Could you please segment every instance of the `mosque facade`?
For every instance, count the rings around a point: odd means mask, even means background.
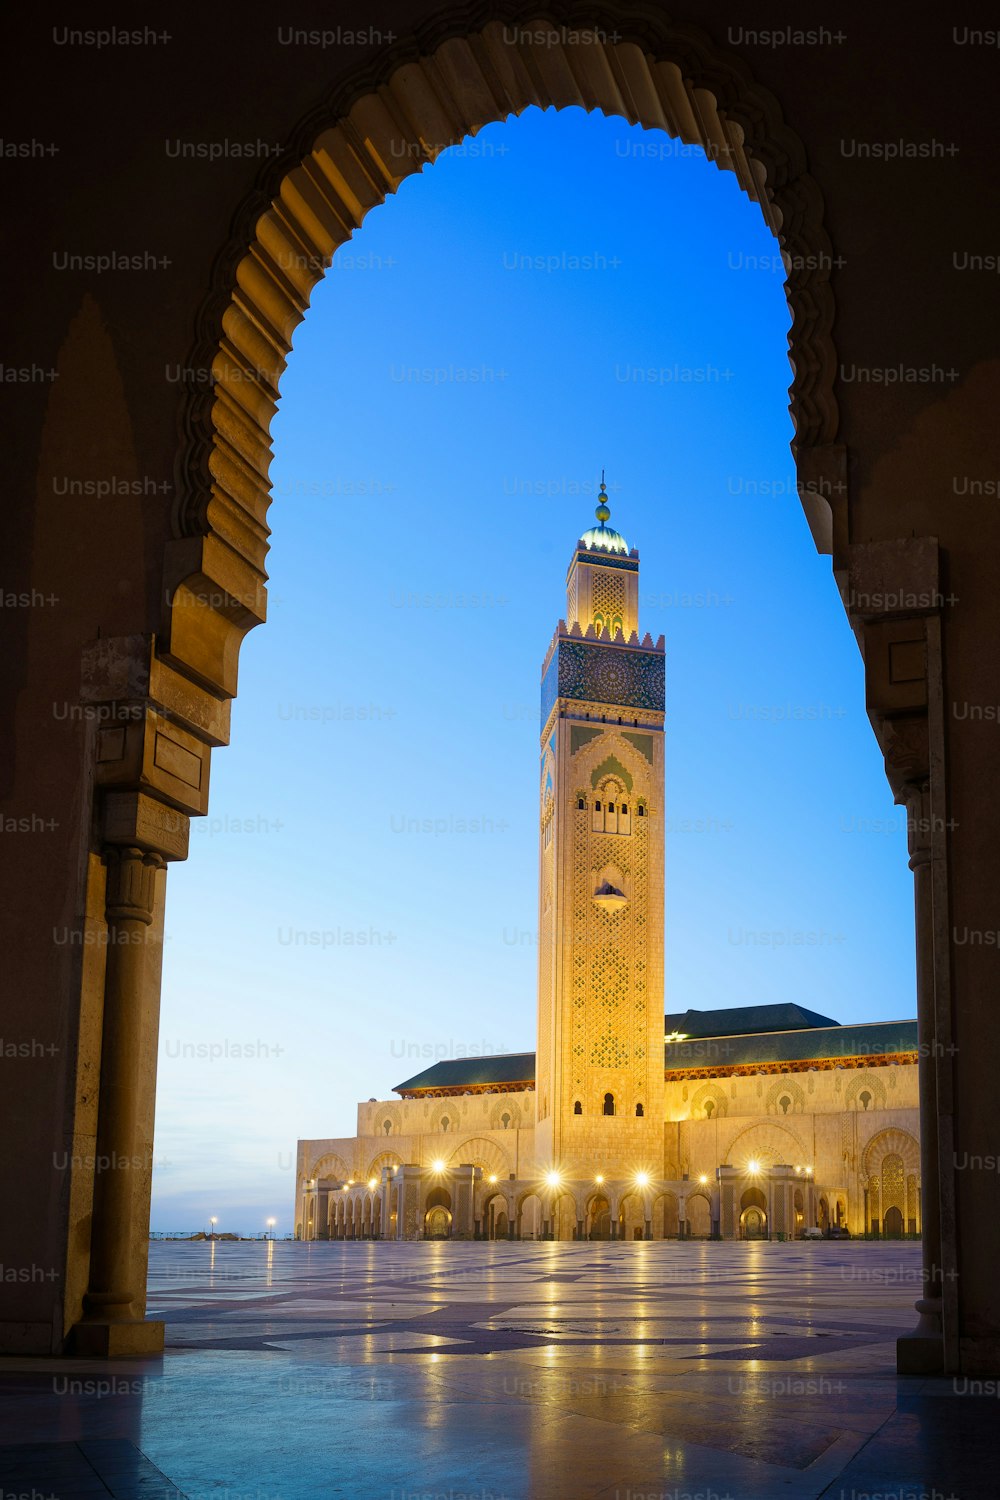
[[[358,1104],[356,1137],[298,1142],[295,1223],[300,1238],[495,1239],[793,1238],[821,1233],[899,1236],[921,1232],[916,1020],[843,1026],[798,1004],[756,1005],[664,1015],[664,642],[639,633],[639,554],[612,526],[603,483],[596,520],[576,545],[566,579],[566,607],[542,664],[539,763],[538,1010],[536,1052],[442,1060],[396,1086],[394,1099]]]

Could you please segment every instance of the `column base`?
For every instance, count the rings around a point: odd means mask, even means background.
[[[71,1352],[76,1355],[113,1358],[132,1356],[153,1356],[164,1353],[165,1327],[164,1322],[153,1320],[96,1320],[77,1323],[72,1330],[69,1342]]]
[[[944,1373],[943,1339],[939,1336],[929,1336],[917,1333],[898,1337],[896,1344],[896,1373],[901,1376],[924,1376]]]
[[[940,1299],[924,1297],[917,1300],[915,1307],[919,1316],[917,1326],[911,1334],[904,1335],[897,1339],[897,1373],[901,1375],[929,1375],[944,1373],[944,1348],[941,1318],[942,1306]]]

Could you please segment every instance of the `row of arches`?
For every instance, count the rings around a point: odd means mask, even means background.
[[[580,1184],[544,1187],[480,1176],[473,1192],[473,1218],[455,1228],[452,1185],[440,1180],[425,1187],[409,1210],[405,1237],[450,1238],[455,1231],[466,1237],[493,1239],[625,1240],[707,1238],[720,1232],[716,1192],[699,1184],[686,1191],[667,1186],[596,1182],[584,1191]],[[772,1203],[766,1180],[743,1180],[729,1232],[745,1240],[770,1238],[772,1207],[779,1236],[800,1237],[806,1229],[817,1228],[822,1232],[844,1232],[848,1226],[848,1200],[846,1190],[816,1190],[810,1180],[797,1181],[783,1208]],[[391,1175],[378,1185],[346,1183],[329,1192],[315,1223],[309,1216],[307,1237],[342,1239],[396,1238],[400,1188]],[[892,1239],[919,1232],[919,1182],[898,1152],[886,1152],[866,1186],[863,1226],[855,1220],[854,1230]]]
[[[545,1193],[530,1188],[516,1194],[498,1187],[482,1196],[481,1236],[488,1239],[534,1239],[549,1235],[556,1239],[627,1240],[685,1238],[709,1238],[713,1230],[712,1200],[707,1193],[694,1192],[683,1199],[673,1190],[648,1191],[632,1188],[624,1190],[601,1186],[580,1197],[567,1189]]]
[[[888,1109],[889,1101],[885,1082],[870,1070],[856,1072],[843,1089],[843,1110],[862,1113]],[[793,1116],[810,1112],[805,1090],[792,1079],[784,1078],[773,1084],[763,1097],[762,1113],[779,1116]],[[728,1114],[729,1101],[722,1086],[714,1082],[708,1082],[695,1089],[691,1097],[689,1108],[689,1118],[720,1118]]]
[[[354,1196],[338,1194],[332,1196],[327,1225],[328,1237],[338,1239],[378,1239],[382,1237],[382,1204],[380,1196],[373,1192],[367,1192],[362,1195]]]

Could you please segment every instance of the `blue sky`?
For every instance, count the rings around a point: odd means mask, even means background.
[[[577,536],[591,524],[601,466],[606,467],[613,523],[641,553],[640,627],[667,639],[666,1010],[794,1001],[846,1022],[914,1015],[912,896],[902,812],[894,807],[865,710],[862,664],[826,559],[816,554],[793,487],[786,307],[775,243],[733,177],[665,136],[578,111],[531,111],[449,151],[372,214],[331,266],[295,339],[274,431],[270,620],[245,642],[230,747],[213,755],[210,817],[193,826],[190,860],[169,873],[152,1227],[258,1231],[270,1215],[290,1231],[295,1140],[354,1133],[357,1100],[384,1096],[436,1056],[535,1046],[538,670],[564,603],[564,576]]]

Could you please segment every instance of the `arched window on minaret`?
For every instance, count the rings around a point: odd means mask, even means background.
[[[613,1093],[607,1092],[604,1097],[603,1112],[604,1116],[615,1116],[615,1102]]]
[[[640,1118],[644,1116],[644,1109],[643,1105],[640,1101],[636,1106],[635,1115]]]
[[[605,828],[605,819],[604,802],[602,797],[598,796],[595,800],[593,806],[592,830],[596,832],[603,832]]]
[[[575,1116],[579,1116],[583,1113],[581,1100],[575,1100],[573,1108],[573,1112]]]

